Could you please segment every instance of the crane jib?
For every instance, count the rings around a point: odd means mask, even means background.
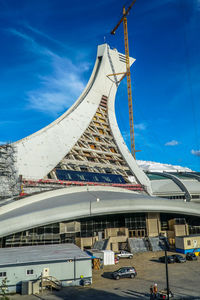
[[[135,155],[136,152],[138,152],[135,148],[134,128],[133,117],[132,97],[131,80],[130,72],[129,53],[128,36],[127,19],[126,15],[127,16],[134,3],[137,1],[135,0],[133,0],[131,4],[126,11],[125,7],[123,7],[123,15],[122,17],[114,28],[110,33],[114,35],[120,24],[123,22],[124,32],[125,53],[126,59],[126,66],[127,86],[128,98],[129,118],[130,134],[131,144],[131,152],[134,158],[136,158]]]

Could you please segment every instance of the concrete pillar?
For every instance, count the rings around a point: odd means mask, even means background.
[[[154,237],[154,236],[158,236],[161,230],[160,217],[160,213],[147,213],[146,216],[146,222],[147,236]]]

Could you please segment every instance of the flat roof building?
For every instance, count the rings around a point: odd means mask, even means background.
[[[5,278],[7,278],[7,286],[9,292],[21,292],[22,282],[27,281],[38,282],[41,289],[42,279],[47,284],[48,280],[54,283],[57,287],[73,285],[80,285],[82,280],[85,279],[92,281],[92,272],[91,257],[81,250],[80,248],[73,244],[64,244],[60,245],[48,245],[10,248],[4,249],[0,249],[0,283]]]

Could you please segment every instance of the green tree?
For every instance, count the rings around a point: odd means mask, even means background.
[[[0,293],[2,296],[0,299],[1,300],[10,300],[10,299],[6,294],[8,290],[7,282],[8,283],[7,277],[5,277],[2,281],[0,285]]]

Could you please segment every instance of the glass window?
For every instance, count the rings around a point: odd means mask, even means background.
[[[59,224],[54,224],[53,227],[53,232],[54,234],[58,234],[59,232]]]
[[[27,270],[27,275],[31,275],[34,274],[34,273],[33,269],[29,269],[31,270]]]
[[[0,277],[6,277],[6,272],[0,272]]]
[[[84,175],[80,173],[81,174],[77,174],[78,180],[83,181],[85,181],[85,176]]]
[[[42,227],[37,228],[37,233],[39,234],[43,234],[44,232],[45,227],[42,226]]]
[[[107,174],[91,172],[84,172],[86,171],[79,172],[81,171],[63,170],[57,169],[56,172],[57,177],[59,180],[63,180],[84,181],[92,182],[119,183],[127,183],[121,175],[113,174]]]

